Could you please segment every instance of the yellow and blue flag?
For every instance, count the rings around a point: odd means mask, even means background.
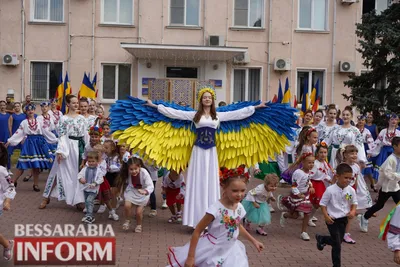
[[[282,89],[281,81],[279,78],[279,83],[278,94],[277,103],[282,103],[283,98],[283,94]]]
[[[302,118],[307,110],[308,110],[309,106],[309,101],[308,84],[308,79],[305,79],[305,83],[304,88],[302,99],[301,113],[300,113]]]
[[[61,110],[60,109],[62,104],[64,92],[64,85],[62,77],[62,72],[61,75],[59,77],[58,86],[55,95],[55,97],[53,98],[57,99],[57,109]]]
[[[89,98],[94,99],[96,94],[92,84],[85,72],[84,74],[83,80],[82,82],[79,93],[79,98],[81,97],[85,97]]]
[[[63,91],[62,100],[60,108],[61,112],[65,114],[67,110],[66,101],[66,97],[67,95],[72,93],[72,91],[69,80],[68,76],[68,72],[66,72],[66,75],[64,81],[63,87]]]
[[[283,98],[282,103],[286,103],[290,104],[291,95],[289,83],[288,76],[286,79],[285,85],[285,89]]]
[[[313,112],[317,111],[319,104],[319,79],[317,79],[317,81],[315,85],[312,90],[311,95],[311,103]]]
[[[92,86],[95,91],[95,96],[97,99],[98,94],[97,85],[97,73],[96,73],[92,81]]]

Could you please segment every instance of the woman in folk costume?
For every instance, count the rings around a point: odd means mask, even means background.
[[[364,148],[364,142],[362,136],[360,132],[356,127],[351,125],[351,121],[353,114],[351,107],[345,107],[342,113],[343,125],[340,125],[334,128],[330,134],[330,136],[323,141],[330,146],[330,150],[328,152],[328,158],[330,166],[335,170],[338,164],[337,159],[337,155],[339,148],[343,145],[347,145],[351,144],[355,145],[358,151],[358,162],[362,164],[362,165],[368,163],[366,156]]]
[[[63,116],[63,113],[57,109],[57,99],[55,98],[52,99],[50,99],[51,107],[48,113],[52,118],[55,126],[55,131],[52,133],[55,133],[58,138],[58,123]]]
[[[295,128],[295,110],[286,105],[268,103],[268,107],[262,102],[242,102],[215,109],[215,91],[209,87],[205,87],[198,92],[198,111],[171,103],[167,103],[160,101],[156,103],[148,102],[131,97],[127,100],[119,101],[110,108],[111,127],[115,138],[130,145],[135,152],[140,150],[145,153],[144,157],[154,161],[159,166],[163,166],[168,169],[183,170],[188,166],[186,188],[185,206],[182,224],[195,227],[204,214],[208,207],[220,198],[219,171],[219,165],[229,168],[235,168],[242,164],[251,166],[281,152],[293,137],[294,133],[291,127]]]
[[[41,209],[45,208],[50,201],[50,196],[58,198],[58,200],[65,200],[68,205],[76,205],[84,202],[83,194],[76,189],[79,184],[77,177],[79,170],[79,166],[82,159],[82,155],[84,151],[85,145],[89,140],[88,129],[85,118],[77,113],[78,107],[79,105],[77,97],[73,95],[67,95],[66,100],[69,112],[60,119],[58,132],[59,130],[58,144],[56,152],[57,157],[52,169],[48,177],[43,195],[44,198],[40,206]]]

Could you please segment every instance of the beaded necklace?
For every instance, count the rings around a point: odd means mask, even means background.
[[[36,118],[30,119],[29,118],[27,119],[29,128],[33,131],[36,131],[37,130],[37,126],[38,124]]]
[[[389,128],[387,128],[386,136],[387,140],[391,142],[393,138],[394,136],[395,138],[396,129],[395,127],[392,133],[389,133]]]

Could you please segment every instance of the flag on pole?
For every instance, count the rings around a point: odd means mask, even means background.
[[[97,73],[96,73],[92,81],[92,86],[95,91],[95,96],[97,99],[98,94],[97,85]]]
[[[58,86],[55,95],[55,97],[53,98],[57,99],[57,109],[61,110],[60,109],[62,104],[64,92],[64,86],[62,76],[62,72],[59,77]]]
[[[291,95],[289,83],[288,77],[287,76],[285,83],[285,90],[283,98],[282,103],[286,103],[290,104]]]
[[[79,98],[84,97],[90,98],[93,99],[95,98],[95,90],[91,82],[85,72],[84,75],[82,83],[78,94]]]
[[[277,103],[282,103],[283,98],[283,94],[282,89],[281,81],[279,78],[279,85],[278,92]]]
[[[272,103],[276,103],[278,99],[277,95],[275,94],[272,100]]]
[[[301,113],[300,113],[302,118],[307,110],[308,110],[309,106],[309,101],[308,84],[308,80],[306,77],[303,93],[302,100]]]
[[[67,95],[72,93],[72,91],[69,80],[68,76],[68,72],[66,72],[66,75],[64,80],[63,91],[62,101],[61,106],[60,108],[61,112],[65,114],[67,110],[66,103],[66,97]]]
[[[319,79],[317,79],[317,81],[314,87],[313,88],[311,95],[311,99],[312,111],[314,112],[318,110],[319,102],[320,98],[319,97]]]

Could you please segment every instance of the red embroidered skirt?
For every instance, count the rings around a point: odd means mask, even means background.
[[[319,205],[319,203],[326,189],[325,185],[323,181],[315,180],[311,180],[311,182],[315,191],[315,193],[314,194],[310,194],[310,199],[311,203],[315,205]]]
[[[296,195],[292,194],[282,199],[282,204],[291,212],[302,212],[306,214],[311,213],[312,209],[312,205],[310,201],[309,194],[307,193],[308,194],[304,194],[306,198],[302,198]]]
[[[180,193],[180,188],[173,189],[171,188],[166,188],[166,200],[167,206],[171,206],[175,204],[175,203],[180,204],[184,204],[184,200],[182,199],[177,199],[177,197]]]
[[[108,183],[107,179],[104,179],[103,183],[101,184],[99,189],[98,198],[100,201],[107,202],[111,200],[112,196],[109,181]]]

